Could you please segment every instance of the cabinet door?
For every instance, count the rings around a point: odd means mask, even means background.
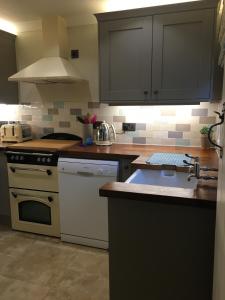
[[[17,104],[18,102],[18,84],[14,82],[9,82],[7,78],[15,73],[16,73],[16,63],[15,40],[15,36],[9,33],[0,30],[0,66],[1,64],[0,73],[0,103],[13,104]]]
[[[145,18],[134,18],[123,20],[119,20],[101,23],[100,26],[100,81],[100,94],[101,102],[111,103],[120,102],[144,101],[148,100],[151,89],[151,63],[152,41],[152,17],[147,17]]]
[[[212,63],[212,58],[214,23],[214,10],[210,9],[201,10],[158,15],[154,16],[153,23],[153,57],[152,99],[158,101],[160,105],[164,102],[184,103],[188,101],[193,102],[210,99],[211,93]]]

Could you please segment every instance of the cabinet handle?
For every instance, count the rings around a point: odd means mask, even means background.
[[[154,96],[155,95],[158,95],[160,93],[158,92],[160,91],[157,90],[153,91]]]

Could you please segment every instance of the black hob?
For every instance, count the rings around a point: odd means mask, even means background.
[[[8,163],[23,164],[41,165],[52,166],[57,166],[59,155],[60,154],[54,151],[53,152],[47,151],[37,151],[37,152],[29,150],[23,150],[23,151],[15,149],[16,150],[10,151],[6,151],[7,161]],[[52,133],[42,137],[42,139],[63,140],[82,140],[80,137],[72,134],[64,133]]]

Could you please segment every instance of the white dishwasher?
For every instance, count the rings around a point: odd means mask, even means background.
[[[109,182],[117,181],[118,171],[118,161],[89,160],[85,159],[63,158],[59,158],[58,164],[59,176],[59,193],[60,211],[61,233],[61,238],[63,241],[101,248],[106,249],[108,248],[108,203],[107,198],[101,197],[99,195],[99,188],[106,183]]]

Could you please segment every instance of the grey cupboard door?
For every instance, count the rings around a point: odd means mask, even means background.
[[[120,101],[132,103],[132,101],[148,101],[151,93],[151,64],[152,42],[152,17],[147,17],[143,18],[134,18],[100,23],[100,98],[101,102],[111,103]]]
[[[178,103],[183,103],[187,100],[192,102],[209,99],[211,95],[212,61],[214,26],[214,10],[208,9],[202,10],[158,15],[154,16],[153,23],[153,63],[152,70],[153,74],[152,81],[152,99],[161,102],[170,102]]]
[[[18,102],[18,84],[15,82],[9,82],[7,78],[17,72],[16,63],[15,40],[15,36],[9,33],[0,30],[0,85],[0,103],[13,104],[17,104]]]

